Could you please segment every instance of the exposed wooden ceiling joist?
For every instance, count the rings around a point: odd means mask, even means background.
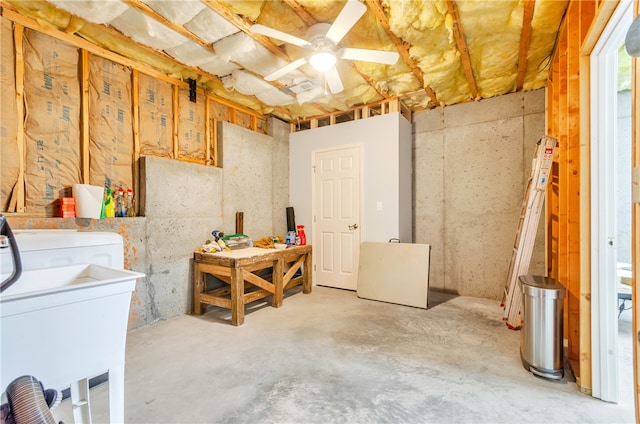
[[[375,15],[377,19],[397,49],[399,53],[426,92],[435,106],[439,104],[437,97],[433,89],[428,86],[425,86],[423,74],[416,62],[411,56],[407,44],[397,36],[392,31],[387,17],[379,0],[366,0],[365,2],[369,8]]]
[[[10,4],[26,16],[40,22],[49,22],[54,28],[82,37],[101,47],[163,73],[170,79],[196,78],[214,95],[234,100],[261,113],[288,120],[312,117],[318,114],[346,110],[366,102],[388,99],[391,93],[401,99],[414,111],[489,97],[515,91],[532,90],[544,85],[539,74],[549,72],[547,67],[530,67],[542,61],[554,50],[553,39],[545,34],[556,34],[562,21],[561,16],[568,4],[567,0],[547,2],[544,8],[536,7],[535,0],[525,0],[511,4],[511,12],[520,15],[504,23],[504,6],[496,2],[483,1],[462,3],[448,0],[443,11],[440,3],[416,1],[358,0],[367,6],[366,22],[353,26],[349,41],[375,36],[370,46],[378,46],[378,50],[397,51],[405,63],[387,67],[365,67],[363,62],[341,60],[340,66],[350,65],[358,74],[344,68],[345,88],[339,96],[323,96],[301,103],[285,100],[265,84],[246,85],[250,96],[228,88],[245,81],[215,77],[230,73],[229,64],[260,79],[274,69],[274,62],[292,63],[280,41],[249,31],[254,22],[276,23],[277,29],[293,34],[319,22],[331,22],[344,0],[331,5],[332,16],[304,0],[280,0],[281,6],[244,1],[236,3],[231,0],[194,0],[188,4],[215,12],[243,33],[218,48],[195,31],[215,19],[208,12],[191,18],[192,24],[171,18],[170,9],[165,13],[148,0],[125,0],[96,7],[93,1],[53,2],[49,0],[0,0],[0,5]],[[319,94],[317,74],[308,66],[302,66],[296,73],[271,83],[274,89],[290,88],[292,92],[316,89],[308,95]],[[255,58],[248,69],[244,67],[246,53],[233,49],[234,42],[245,42],[249,39],[263,50],[264,64]],[[161,36],[145,26],[136,27],[136,14],[141,14],[153,24],[158,23],[175,34],[175,39],[160,43],[150,41]],[[204,48],[203,56],[212,56],[203,66],[187,66],[180,62],[199,63],[180,53]],[[167,0],[167,7],[183,8],[182,0]],[[486,21],[487,25],[465,25],[468,13],[469,19]],[[182,44],[163,52],[152,45]],[[533,25],[533,11],[546,19]],[[215,55],[224,48],[226,55],[223,61],[216,60]],[[489,46],[481,45],[490,30],[492,39]],[[123,5],[136,13],[122,16]],[[494,36],[504,32],[520,38]],[[113,37],[116,28],[122,28],[117,39]],[[107,28],[103,39],[99,27]],[[306,78],[311,85],[300,83]],[[393,87],[393,92],[387,92],[387,86]],[[310,53],[296,50],[296,54]],[[141,45],[149,47],[140,51]]]
[[[105,58],[126,66],[139,69],[145,73],[160,79],[170,81],[161,72],[145,66],[141,66],[139,62],[134,61],[116,51],[110,51],[85,39],[81,34],[66,32],[61,31],[52,27],[46,26],[29,18],[25,17],[13,10],[3,5],[0,9],[0,15],[20,24],[27,28],[33,29],[74,45]],[[200,69],[188,66],[177,61],[165,53],[138,43],[137,48],[155,55],[160,55],[166,60],[182,68],[186,69],[210,79],[221,83],[220,79],[215,75],[205,72]],[[103,30],[112,36],[123,40],[123,45],[127,45],[129,38],[118,31],[106,26]],[[244,97],[258,100],[254,95],[241,95]],[[244,108],[236,103],[236,108]],[[224,99],[224,97],[217,95],[217,98]],[[184,87],[187,87],[186,82],[184,82]],[[227,99],[233,102],[233,98]]]
[[[231,11],[226,7],[216,1],[210,0],[202,0],[204,4],[205,4],[251,37],[256,41],[281,58],[291,63],[291,60],[287,54],[268,37],[250,31],[250,28],[253,23],[248,20],[242,18]]]
[[[289,6],[296,14],[298,16],[305,22],[307,26],[311,26],[317,23],[316,19],[308,12],[295,0],[283,0],[283,2]]]
[[[292,61],[290,57],[278,46],[272,42],[270,38],[259,34],[257,34],[249,29],[252,23],[243,19],[219,3],[211,0],[203,0],[203,2],[213,10],[222,16],[251,37],[257,42],[284,59],[288,62]],[[310,103],[315,107],[325,113],[329,112],[323,106],[317,103]],[[276,87],[281,88],[285,87],[283,84],[277,81],[271,81],[270,83]],[[245,70],[260,78],[264,78],[264,75],[260,75],[246,69]],[[274,108],[277,110],[283,111],[289,113],[283,108]],[[298,9],[303,10],[301,6],[298,5]],[[295,93],[290,96],[296,97]],[[309,18],[313,19],[308,13]],[[297,14],[298,10],[294,9]],[[296,3],[292,0],[289,0],[294,3]]]
[[[186,29],[181,25],[176,24],[168,20],[146,4],[139,0],[122,0],[123,2],[162,24],[202,46],[213,53],[215,53],[213,46],[195,35]]]
[[[213,46],[192,33],[186,29],[181,25],[176,24],[168,20],[140,0],[121,0],[125,3],[153,19],[177,32],[204,47],[215,54],[215,50]],[[285,85],[277,81],[270,81],[269,83],[279,89],[285,87]],[[264,76],[248,69],[243,70],[263,80]],[[231,62],[242,68],[243,66],[231,60]],[[295,93],[291,95],[295,98]]]
[[[456,41],[457,48],[460,54],[464,72],[468,83],[472,98],[474,99],[478,98],[478,91],[476,82],[474,77],[469,54],[465,39],[457,5],[454,0],[447,0],[448,8],[448,13],[452,16],[454,37]]]
[[[523,88],[527,65],[527,59],[531,38],[532,28],[531,24],[533,17],[535,4],[535,0],[524,0],[523,23],[520,39],[520,46],[518,64],[518,69],[516,81],[516,91],[521,91]]]

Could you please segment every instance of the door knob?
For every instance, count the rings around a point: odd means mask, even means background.
[[[350,225],[348,226],[349,230],[354,230],[358,228],[358,224],[356,223],[352,225]]]

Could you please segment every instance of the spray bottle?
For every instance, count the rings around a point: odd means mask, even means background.
[[[107,218],[111,218],[115,216],[115,210],[114,203],[113,194],[111,189],[107,189],[107,196],[105,202],[105,214]]]

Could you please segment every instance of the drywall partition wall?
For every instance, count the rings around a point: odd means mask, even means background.
[[[404,242],[412,242],[411,235],[411,124],[399,113],[388,114],[294,133],[290,135],[289,159],[290,163],[290,199],[296,215],[296,223],[305,225],[308,229],[312,229],[312,163],[313,151],[326,150],[334,147],[359,144],[363,147],[362,172],[362,185],[363,201],[360,227],[362,241],[387,241],[392,238],[399,238]],[[307,232],[308,243],[312,243],[312,230]]]
[[[526,184],[530,174],[535,145],[544,132],[544,116],[545,96],[544,89],[531,92],[510,94],[472,103],[457,105],[414,114],[414,221],[415,242],[431,244],[430,287],[466,295],[500,299],[505,285]],[[541,221],[529,273],[544,275],[544,224]]]

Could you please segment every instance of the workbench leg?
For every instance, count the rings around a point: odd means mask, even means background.
[[[243,269],[240,267],[233,267],[231,270],[231,279],[230,283],[231,293],[231,302],[232,324],[236,326],[242,325],[244,322],[244,284]]]
[[[310,251],[306,256],[304,261],[303,268],[303,294],[310,294],[312,291],[312,254]]]
[[[193,311],[195,315],[202,315],[204,311],[203,310],[202,304],[200,301],[200,295],[204,292],[205,286],[205,274],[199,270],[199,264],[194,262],[194,276],[193,299],[194,303],[193,307]]]
[[[273,268],[272,281],[274,285],[274,291],[272,303],[273,307],[277,308],[281,307],[283,302],[284,280],[284,260],[280,258],[276,260],[275,259]]]

